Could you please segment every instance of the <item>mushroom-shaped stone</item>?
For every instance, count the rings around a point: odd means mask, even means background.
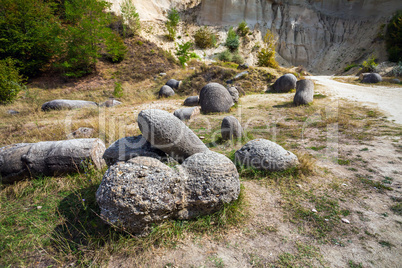
[[[306,105],[312,102],[313,102],[314,90],[314,82],[306,79],[307,80],[301,80],[297,82],[296,88],[296,92],[294,97],[294,101],[293,101],[296,106],[302,105]]]
[[[222,139],[225,140],[235,140],[241,138],[243,131],[242,127],[238,120],[233,116],[228,116],[223,119],[221,126],[221,131]]]
[[[174,112],[174,116],[175,116],[181,120],[183,121],[188,120],[189,120],[193,117],[199,114],[200,112],[200,111],[199,107],[188,107],[190,108],[185,108],[179,109]]]
[[[107,165],[110,166],[120,161],[126,161],[133,158],[141,156],[151,157],[160,160],[165,160],[167,157],[166,153],[154,147],[141,135],[137,136],[131,137],[126,137],[118,140],[113,143],[109,148],[107,148],[103,155],[103,159],[105,160]]]
[[[170,97],[174,95],[175,95],[175,93],[173,89],[169,86],[168,85],[164,85],[164,87],[163,85],[159,92],[159,97]]]
[[[382,82],[382,77],[377,73],[368,73],[363,75],[362,83],[377,83]]]
[[[171,80],[167,81],[166,85],[167,85],[172,88],[175,89],[179,89],[182,83],[181,81],[178,81],[174,79],[169,79]]]
[[[273,86],[273,88],[276,92],[281,93],[286,93],[296,88],[296,86],[297,78],[292,74],[285,74],[276,80]]]
[[[140,235],[145,235],[151,231],[152,224],[159,223],[164,220],[175,219],[189,219],[213,213],[222,208],[224,204],[234,201],[238,198],[240,191],[239,175],[235,166],[226,156],[210,151],[195,154],[185,160],[183,164],[173,169],[153,158],[145,157],[139,157],[123,162],[119,162],[110,167],[105,174],[96,194],[96,199],[101,210],[101,217],[108,223],[121,228],[129,232]]]
[[[183,122],[172,114],[162,110],[154,109],[150,109],[148,110],[144,110],[139,113],[137,122],[142,133],[146,140],[150,142],[153,146],[161,150],[170,155],[179,162],[181,162],[188,157],[194,154],[208,150],[204,143],[195,135],[193,131],[186,126]]]
[[[91,101],[77,100],[73,100],[57,99],[59,100],[54,100],[44,103],[41,108],[43,111],[54,110],[69,109],[67,110],[89,107],[96,107],[99,105],[96,103]]]
[[[198,106],[199,102],[199,96],[191,96],[187,98],[185,99],[187,100],[185,100],[183,105],[186,106]]]
[[[205,113],[218,112],[228,112],[229,110],[234,104],[232,97],[229,93],[227,89],[223,86],[217,83],[209,83],[201,89],[200,95],[200,99],[201,111]]]
[[[86,138],[90,138],[95,132],[96,131],[92,128],[84,127],[80,127],[80,128],[73,132],[68,135],[67,134],[67,139],[71,139]]]
[[[267,171],[281,171],[298,165],[298,160],[297,156],[275,143],[268,140],[262,139],[257,139],[249,142],[240,149],[235,153],[235,158],[236,162],[243,166],[250,167],[260,170]]]
[[[232,97],[234,103],[237,103],[239,99],[239,93],[236,87],[229,87],[228,90],[229,93]]]
[[[123,103],[114,99],[110,99],[104,102],[105,103],[100,104],[100,107],[106,107],[108,108],[120,105]]]

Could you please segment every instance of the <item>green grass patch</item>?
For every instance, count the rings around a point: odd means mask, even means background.
[[[380,182],[371,180],[370,179],[362,178],[359,180],[364,184],[369,185],[367,186],[373,187],[381,191],[386,190],[387,190],[391,191],[392,189],[391,187],[387,186]]]
[[[338,159],[337,161],[339,165],[350,165],[350,160],[348,159]]]
[[[315,146],[307,148],[315,151],[319,151],[327,147],[325,146],[316,146],[318,147]]]

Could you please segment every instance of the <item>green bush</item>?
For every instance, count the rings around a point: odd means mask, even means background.
[[[172,41],[176,38],[177,31],[177,27],[179,23],[180,19],[180,16],[178,12],[174,7],[173,9],[169,11],[168,15],[168,19],[165,24],[168,34],[167,33],[167,38]]]
[[[193,52],[190,52],[193,46],[193,43],[189,42],[187,42],[183,44],[178,44],[178,46],[176,49],[176,54],[178,57],[179,61],[183,68],[185,67],[186,62],[193,58],[199,58],[197,54]]]
[[[400,61],[397,66],[395,66],[392,70],[392,74],[397,77],[398,77],[402,76],[402,61]]]
[[[202,49],[214,47],[216,44],[216,35],[209,29],[205,26],[196,31],[195,36],[194,34],[195,45],[200,48]]]
[[[133,0],[123,0],[125,1],[121,4],[120,4],[122,19],[123,17],[123,34],[125,38],[129,29],[135,34],[139,32],[141,27],[140,24],[140,18],[138,13],[132,1]]]
[[[105,40],[106,49],[107,53],[107,57],[111,62],[116,63],[123,61],[127,52],[127,48],[124,43],[122,38],[118,35],[114,33],[111,33],[112,36],[111,36]]]
[[[242,36],[243,37],[250,33],[250,31],[246,22],[243,20],[244,21],[240,22],[237,28],[237,31],[238,35]]]
[[[388,53],[389,59],[390,61],[397,62],[402,61],[402,11],[398,11],[396,15],[392,18],[387,27],[386,38],[386,45]]]
[[[10,57],[4,60],[0,60],[0,103],[3,104],[10,103],[14,101],[21,89],[23,80],[21,75],[20,75],[18,70],[15,66],[15,62]]]
[[[243,64],[244,62],[244,58],[238,53],[234,53],[236,54],[233,54],[232,58],[232,62],[239,64]]]
[[[226,50],[218,54],[218,58],[220,61],[227,62],[231,62],[232,60],[232,53],[228,50]]]
[[[119,98],[123,97],[123,89],[121,83],[117,82],[115,82],[115,85],[113,95],[115,98]]]
[[[347,65],[344,69],[344,72],[346,72],[355,67],[358,67],[360,65],[356,64],[351,64]]]
[[[370,58],[362,63],[362,72],[373,72],[377,66],[376,60],[377,60],[375,56],[371,56]]]
[[[225,44],[226,47],[231,51],[236,51],[238,48],[240,44],[239,37],[233,29],[233,27],[231,27],[228,32],[227,38]]]
[[[257,53],[258,63],[257,63],[259,66],[276,68],[279,66],[278,65],[275,59],[275,47],[276,43],[274,34],[269,30],[267,30],[267,32],[264,38],[264,47]]]

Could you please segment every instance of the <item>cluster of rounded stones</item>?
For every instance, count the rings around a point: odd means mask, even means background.
[[[174,89],[179,89],[182,83],[181,81],[178,81],[174,79],[169,79],[164,86],[163,85],[159,92],[159,97],[171,97],[171,96],[175,95],[175,93]]]

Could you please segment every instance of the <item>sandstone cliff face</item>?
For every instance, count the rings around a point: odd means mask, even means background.
[[[203,0],[198,20],[199,24],[214,25],[236,25],[243,20],[247,21],[249,25],[258,27],[263,34],[268,29],[272,30],[278,37],[278,43],[277,52],[286,60],[294,65],[302,65],[313,71],[324,73],[334,71],[351,61],[365,56],[374,50],[373,42],[380,30],[380,25],[386,22],[395,11],[402,8],[402,0],[266,0]],[[376,54],[384,53],[380,51]]]

